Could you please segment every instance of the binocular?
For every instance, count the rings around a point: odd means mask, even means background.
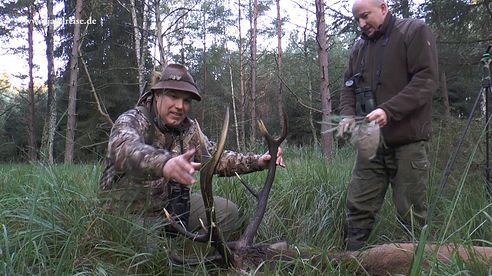
[[[359,88],[355,89],[356,101],[356,115],[359,116],[364,116],[368,114],[375,109],[375,104],[374,95],[372,89],[368,87],[364,87],[366,88]]]
[[[370,87],[358,87],[358,83],[362,78],[362,73],[357,73],[345,82],[345,86],[349,88],[355,88],[356,108],[356,116],[364,116],[366,115],[375,109],[375,99],[373,91]]]
[[[166,209],[176,221],[180,220],[184,227],[187,229],[190,210],[190,188],[185,185],[179,183],[171,180],[168,184],[168,197],[169,201]]]

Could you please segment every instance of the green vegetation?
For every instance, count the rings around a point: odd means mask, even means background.
[[[169,250],[181,253],[180,239],[161,237],[152,228],[152,224],[144,228],[134,218],[111,215],[103,212],[97,201],[98,178],[101,172],[100,164],[65,166],[23,165],[11,164],[0,166],[0,271],[6,275],[22,275],[39,274],[43,275],[88,274],[106,275],[137,274],[162,275],[187,273],[201,275],[207,272],[224,273],[217,268],[201,265],[193,267],[173,265],[168,258]],[[342,237],[345,212],[345,190],[348,183],[353,162],[353,150],[349,147],[340,148],[332,162],[326,164],[318,148],[285,147],[286,169],[279,169],[269,202],[269,207],[256,241],[274,241],[285,239],[302,252],[312,252],[318,257],[283,261],[274,268],[265,268],[272,274],[353,274],[355,267],[339,267],[326,261],[334,253],[342,250]],[[437,194],[443,165],[435,160],[436,156],[445,157],[452,147],[444,146],[447,139],[444,134],[434,139],[434,145],[440,144],[445,151],[432,150],[434,164],[432,185],[429,194],[430,205],[436,203],[435,215],[427,238],[429,242],[452,242],[464,245],[477,245],[492,246],[492,204],[486,195],[482,167],[476,165],[474,160],[480,159],[479,143],[470,143],[457,165],[443,196]],[[389,195],[369,243],[376,244],[391,242],[414,241],[420,237],[404,231],[396,219],[392,204]],[[216,193],[237,202],[246,221],[254,207],[255,202],[236,178],[217,178]],[[492,268],[479,264],[466,264],[457,258],[450,263],[431,262],[423,271],[435,275],[467,273],[482,275],[492,273]],[[243,179],[255,186],[262,185],[266,172],[245,175]],[[446,131],[455,127],[458,134],[460,126],[447,126]],[[482,132],[470,133],[470,140]]]

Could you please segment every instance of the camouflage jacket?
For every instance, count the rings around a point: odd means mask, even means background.
[[[126,112],[119,116],[113,127],[109,138],[107,154],[104,164],[104,169],[100,182],[100,196],[107,208],[113,211],[123,211],[133,213],[147,212],[152,213],[161,211],[167,204],[167,186],[168,180],[163,175],[164,164],[171,158],[180,154],[191,148],[196,148],[195,161],[200,163],[200,141],[204,141],[206,147],[209,153],[215,152],[215,145],[204,134],[200,140],[199,128],[195,122],[187,118],[183,123],[180,131],[169,129],[160,130],[149,118],[150,116],[146,108],[138,107]],[[249,153],[239,153],[225,150],[215,172],[221,176],[229,176],[261,170],[257,162],[260,155]]]

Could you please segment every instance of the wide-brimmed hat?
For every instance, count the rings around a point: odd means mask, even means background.
[[[179,64],[170,64],[165,67],[158,81],[152,86],[151,90],[171,89],[176,90],[183,91],[191,93],[193,99],[201,102],[201,97],[196,86],[193,78],[189,72],[187,71],[185,67]]]

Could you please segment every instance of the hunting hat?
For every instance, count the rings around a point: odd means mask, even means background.
[[[156,83],[152,86],[151,90],[171,89],[176,90],[183,91],[191,93],[193,99],[200,101],[201,97],[196,86],[193,78],[189,72],[187,71],[185,67],[179,64],[169,64],[164,69]]]

